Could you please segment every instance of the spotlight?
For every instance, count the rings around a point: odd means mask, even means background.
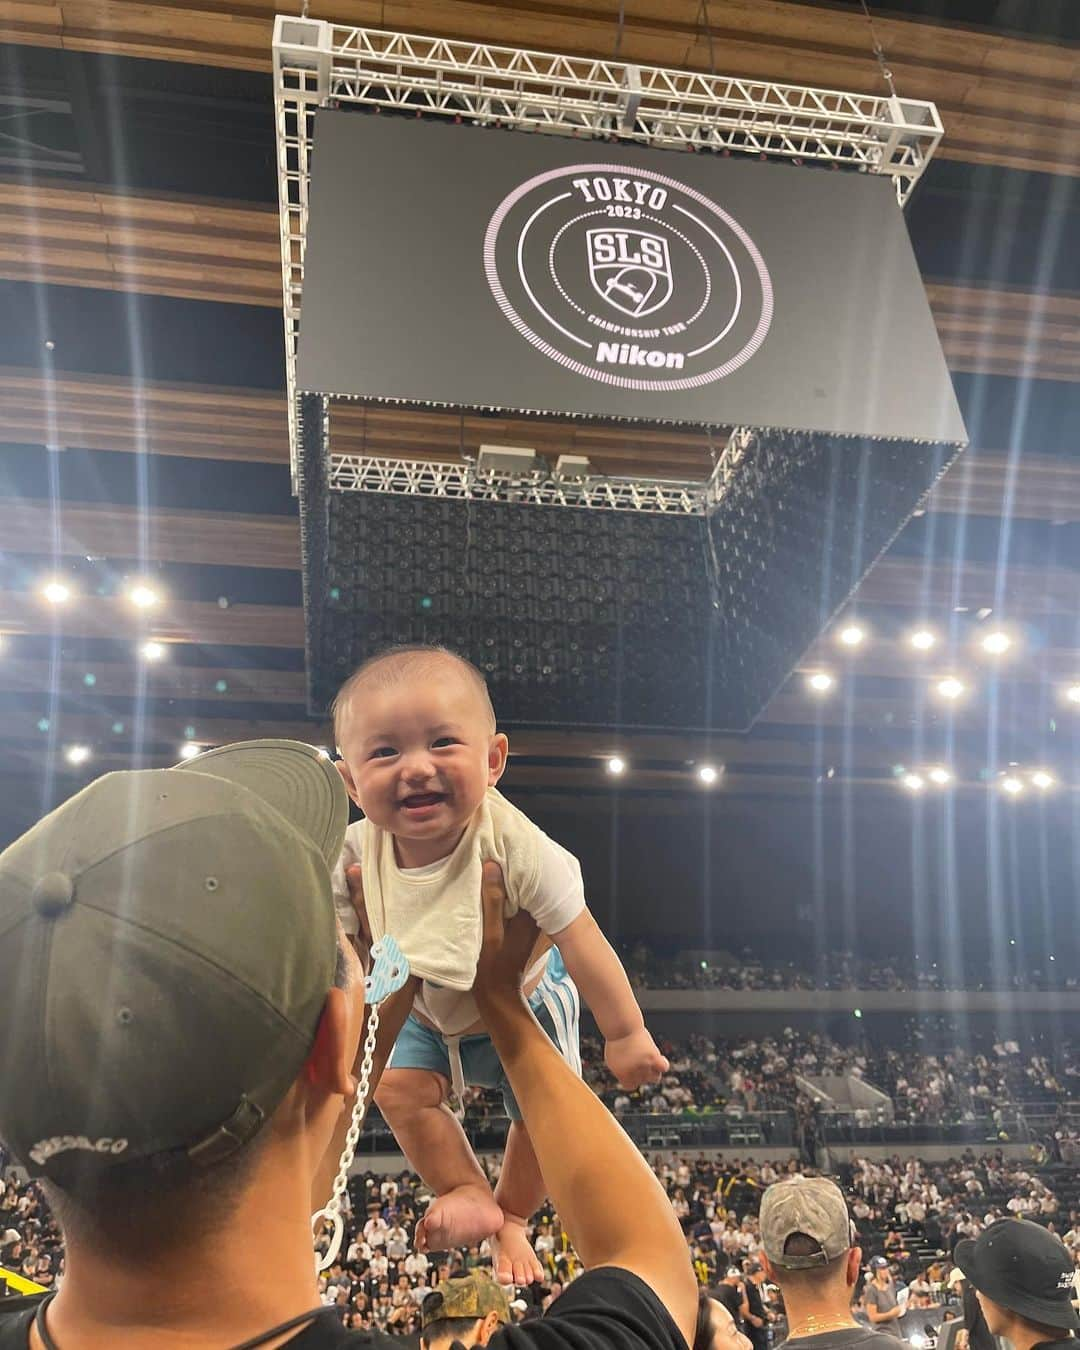
[[[918,629],[909,634],[909,639],[910,645],[920,651],[928,651],[936,644],[937,640],[935,633],[927,629]]]
[[[908,790],[912,792],[921,792],[925,785],[925,781],[921,775],[916,773],[907,773],[901,779],[902,785]]]
[[[201,747],[197,744],[189,741],[184,743],[180,746],[179,753],[180,759],[184,761],[190,760],[198,756],[201,752]]]
[[[949,676],[940,680],[936,686],[938,694],[945,699],[952,700],[957,699],[965,693],[967,687],[957,677]]]
[[[626,763],[624,759],[618,756],[612,756],[607,760],[606,769],[609,774],[615,776],[622,775],[625,771],[626,767]]]
[[[68,601],[71,596],[71,589],[66,583],[53,579],[44,585],[41,592],[44,598],[51,603],[59,605]]]
[[[1017,777],[1013,775],[1007,775],[1001,781],[1001,789],[1013,797],[1019,794],[1023,791],[1023,782]]]
[[[833,677],[829,674],[825,672],[817,672],[809,677],[807,682],[811,690],[817,693],[826,693],[833,687],[834,681]]]
[[[156,607],[160,602],[160,594],[147,584],[140,582],[131,586],[127,592],[127,597],[130,603],[138,609],[145,610]]]
[[[996,630],[983,637],[980,645],[985,652],[992,655],[1003,655],[1012,645],[1012,639],[1007,632]]]
[[[70,765],[77,766],[86,763],[90,758],[91,753],[89,747],[77,744],[66,747],[65,754],[65,758]]]
[[[928,771],[927,776],[931,782],[939,786],[944,786],[951,782],[953,775],[948,769],[940,766],[935,766]]]
[[[701,782],[706,785],[711,785],[715,783],[719,775],[715,767],[706,764],[699,767],[698,772],[698,777]]]
[[[1046,791],[1053,787],[1056,781],[1052,775],[1044,770],[1038,770],[1031,774],[1031,781],[1034,786],[1041,791]]]
[[[156,662],[162,660],[167,652],[164,645],[155,641],[148,641],[139,648],[139,653],[143,660],[150,662]]]
[[[1080,683],[1069,686],[1066,690],[1065,695],[1066,699],[1071,702],[1076,704],[1080,704]]]
[[[838,639],[841,644],[850,648],[856,647],[862,643],[866,636],[865,630],[857,624],[849,624],[839,631]]]

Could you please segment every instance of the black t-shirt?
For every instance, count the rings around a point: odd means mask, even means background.
[[[709,1291],[711,1297],[728,1309],[737,1327],[742,1329],[741,1309],[743,1302],[743,1297],[738,1287],[723,1283],[721,1283]]]
[[[788,1339],[783,1344],[782,1350],[894,1350],[895,1338],[864,1327],[855,1327],[848,1329],[842,1329],[809,1336]]]
[[[653,1291],[636,1276],[624,1270],[609,1267],[586,1274],[566,1288],[544,1318],[503,1329],[488,1342],[491,1350],[552,1350],[568,1346],[581,1350],[688,1350],[684,1339]],[[281,1347],[287,1350],[402,1350],[403,1338],[374,1331],[346,1331],[334,1310],[328,1309]],[[0,1301],[0,1350],[27,1350],[29,1329],[40,1296]]]

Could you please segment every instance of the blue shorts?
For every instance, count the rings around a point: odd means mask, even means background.
[[[570,1067],[581,1076],[579,1029],[580,998],[577,989],[567,971],[557,948],[551,948],[544,976],[530,999],[530,1005],[538,1021]],[[428,1069],[453,1082],[454,1077],[447,1040],[410,1013],[395,1043],[387,1067],[397,1069]],[[521,1120],[521,1113],[489,1035],[479,1034],[461,1037],[458,1043],[464,1085],[500,1089],[506,1112],[512,1120]]]

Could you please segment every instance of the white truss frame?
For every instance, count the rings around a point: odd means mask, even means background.
[[[904,204],[939,144],[944,130],[933,102],[849,93],[399,33],[280,15],[275,20],[273,51],[286,358],[293,485],[296,489],[298,443],[295,370],[301,308],[311,149],[316,108],[328,103],[404,109],[527,130],[616,138],[656,146],[760,154],[841,165],[893,178],[899,201]]]
[[[469,463],[447,463],[355,455],[330,455],[330,489],[339,492],[366,492],[471,501],[481,501],[681,515],[705,515],[707,504],[705,483],[595,476],[578,479],[561,478],[542,471],[527,473],[481,471]]]

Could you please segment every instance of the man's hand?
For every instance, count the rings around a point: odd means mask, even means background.
[[[481,893],[482,897],[483,933],[473,992],[479,1003],[489,997],[507,996],[521,999],[523,975],[531,962],[534,947],[539,929],[531,915],[522,909],[507,923],[505,919],[506,891],[502,872],[498,863],[490,860],[483,864]]]
[[[369,970],[372,939],[370,925],[366,911],[362,879],[362,868],[358,863],[347,867],[345,872],[350,902],[358,917],[359,931],[351,940],[365,970]]]
[[[662,1055],[650,1033],[644,1026],[625,1036],[607,1041],[605,1047],[605,1063],[624,1089],[632,1091],[644,1084],[659,1081],[670,1068],[669,1060]]]

